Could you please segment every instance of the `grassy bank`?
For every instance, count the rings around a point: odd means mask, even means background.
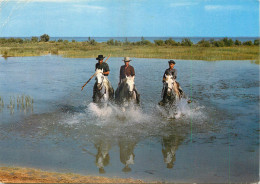
[[[199,60],[213,61],[218,60],[255,60],[259,63],[259,46],[250,46],[242,45],[238,46],[222,47],[203,47],[195,45],[193,46],[173,46],[165,45],[161,46],[153,45],[120,45],[122,46],[109,45],[106,43],[95,43],[95,45],[90,44],[87,42],[70,42],[66,43],[62,42],[38,42],[34,43],[30,42],[31,43],[21,43],[1,44],[0,50],[0,54],[6,57],[36,56],[51,54],[62,55],[63,57],[78,58],[93,58],[100,54],[106,55],[110,54],[114,57],[122,57],[127,56],[141,58],[155,58],[176,59]]]

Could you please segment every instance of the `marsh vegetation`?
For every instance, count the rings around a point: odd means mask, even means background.
[[[224,38],[219,40],[205,40],[203,39],[196,43],[194,43],[188,38],[184,38],[180,43],[170,38],[167,40],[154,40],[154,42],[145,39],[142,36],[141,41],[133,42],[128,41],[127,38],[123,41],[111,39],[106,42],[99,43],[94,40],[89,38],[87,41],[78,42],[74,40],[69,41],[60,39],[53,41],[49,41],[49,35],[43,35],[39,38],[34,36],[30,39],[12,38],[0,38],[0,54],[4,57],[38,56],[50,54],[55,55],[62,55],[63,57],[78,58],[92,58],[101,53],[104,55],[110,54],[114,57],[122,57],[126,56],[140,58],[159,58],[166,59],[170,58],[177,59],[202,60],[210,61],[221,60],[251,60],[259,63],[259,39],[252,41],[248,41],[242,42],[238,40],[233,40],[228,38]]]

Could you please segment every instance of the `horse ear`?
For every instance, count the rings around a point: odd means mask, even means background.
[[[103,74],[103,67],[101,71],[102,71]]]

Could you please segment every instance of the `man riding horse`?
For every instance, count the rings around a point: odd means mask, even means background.
[[[175,62],[174,60],[170,60],[169,62],[168,60],[169,66],[169,68],[165,70],[163,77],[163,81],[162,82],[164,83],[163,92],[163,98],[159,103],[159,105],[165,105],[166,102],[167,104],[167,90],[165,89],[166,87],[165,82],[166,84],[166,77],[167,75],[171,75],[172,76],[174,80],[177,79],[177,70],[173,67],[175,66]],[[176,85],[175,89],[174,87],[174,90],[179,99],[182,97],[183,97],[184,94],[182,90],[179,85],[179,83],[175,81],[174,83],[174,85]]]
[[[118,87],[116,91],[116,97],[120,96],[119,95],[120,90],[121,91],[124,86],[123,86],[127,79],[127,77],[134,77],[135,75],[135,71],[133,66],[129,65],[130,60],[131,61],[129,57],[124,57],[124,58],[123,62],[124,60],[125,65],[122,65],[120,68],[119,80]],[[136,98],[138,104],[140,101],[140,96],[135,87],[135,85],[133,90],[136,94]]]
[[[109,65],[107,63],[103,62],[103,59],[106,58],[102,56],[104,55],[97,55],[99,56],[95,59],[98,60],[98,63],[96,63],[95,68],[96,71],[98,69],[103,70],[103,73],[106,78],[106,79],[108,82],[109,90],[109,94],[113,94],[109,97],[112,98],[113,98],[114,90],[109,81],[107,78],[107,76],[108,76],[110,72]],[[93,88],[93,102],[97,101],[96,100],[97,83],[96,82]]]

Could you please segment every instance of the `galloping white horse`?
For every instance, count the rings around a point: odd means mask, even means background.
[[[133,76],[127,77],[126,75],[126,78],[122,80],[122,82],[118,87],[115,93],[115,98],[116,102],[123,103],[128,101],[129,102],[133,102],[139,104],[139,95],[136,90],[134,81],[135,77]]]
[[[93,101],[96,102],[107,102],[109,100],[113,99],[114,94],[113,93],[113,89],[111,90],[112,87],[110,87],[108,79],[103,74],[103,69],[96,69],[96,74],[95,72],[96,78],[96,88],[93,93]]]
[[[172,75],[165,75],[166,80],[165,81],[165,86],[163,88],[161,96],[162,96],[163,100],[162,100],[164,104],[168,103],[170,104],[174,104],[172,103],[177,102],[182,98],[183,94],[181,89],[179,85],[175,80]]]

